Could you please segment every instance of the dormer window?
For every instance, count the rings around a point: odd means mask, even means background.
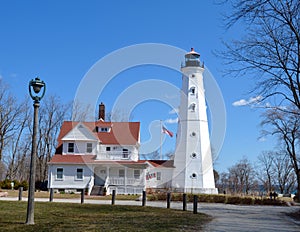
[[[92,143],[87,143],[86,152],[88,153],[92,153]]]
[[[111,128],[109,127],[96,127],[96,132],[110,132]]]
[[[74,153],[74,143],[68,143],[68,153]]]

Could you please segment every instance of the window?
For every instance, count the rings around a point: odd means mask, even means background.
[[[157,180],[161,180],[161,172],[157,172]]]
[[[125,176],[125,170],[124,169],[120,169],[119,172],[119,176],[120,178],[124,178]]]
[[[198,157],[197,156],[197,154],[196,153],[192,153],[191,157],[194,158]]]
[[[100,128],[100,132],[110,132],[110,128],[106,127],[100,127],[99,130]]]
[[[106,151],[111,151],[111,147],[106,147]]]
[[[86,152],[88,153],[92,153],[92,143],[87,143]]]
[[[195,173],[194,172],[191,176],[191,178],[195,179],[196,177],[197,179],[197,174]]]
[[[98,127],[98,125],[95,129],[96,132],[110,132],[111,128],[109,127]]]
[[[140,170],[134,170],[134,178],[136,179],[140,179]]]
[[[130,158],[129,157],[129,153],[128,149],[123,149],[123,157],[121,158],[126,159]]]
[[[68,143],[68,153],[74,153],[74,143]]]
[[[56,179],[61,179],[59,180],[63,179],[63,168],[57,168],[56,175]]]
[[[190,90],[191,95],[195,95],[195,87],[191,87]]]
[[[83,178],[83,169],[81,168],[77,168],[76,180],[77,179],[78,179],[82,180]]]
[[[196,106],[196,104],[192,103],[190,106],[191,111],[193,111],[194,113]]]

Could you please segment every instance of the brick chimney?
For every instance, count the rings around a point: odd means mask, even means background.
[[[101,104],[99,106],[98,120],[102,120],[105,121],[105,106],[103,102],[101,102]]]

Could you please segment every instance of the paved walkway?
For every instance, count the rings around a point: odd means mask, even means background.
[[[212,216],[213,220],[209,223],[205,229],[205,231],[222,231],[226,232],[228,231],[233,232],[237,231],[242,232],[242,231],[253,232],[265,232],[269,231],[276,232],[300,232],[300,222],[295,221],[285,215],[285,213],[293,212],[299,210],[299,206],[295,207],[263,206],[246,206],[206,203],[198,203],[198,211]],[[98,204],[111,204],[111,201],[105,200],[95,200],[85,199],[83,203]],[[120,201],[116,200],[115,205],[141,205],[141,201]],[[166,202],[156,202],[148,201],[145,205],[156,207],[166,207]],[[54,202],[59,202],[80,203],[80,199],[54,199]],[[178,209],[182,209],[182,202],[171,202],[171,208]],[[17,201],[19,198],[6,197],[0,198],[0,200],[4,200]],[[46,202],[50,199],[44,198],[36,198],[35,201],[42,201]],[[192,210],[192,204],[188,204],[188,210]],[[27,198],[23,198],[23,200],[27,200]]]

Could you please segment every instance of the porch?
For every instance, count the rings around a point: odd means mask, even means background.
[[[145,187],[145,169],[138,166],[134,166],[130,167],[126,166],[96,166],[94,169],[94,174],[91,178],[88,185],[88,194],[95,195],[108,195],[113,193],[111,192],[115,189],[117,194],[141,194]]]

